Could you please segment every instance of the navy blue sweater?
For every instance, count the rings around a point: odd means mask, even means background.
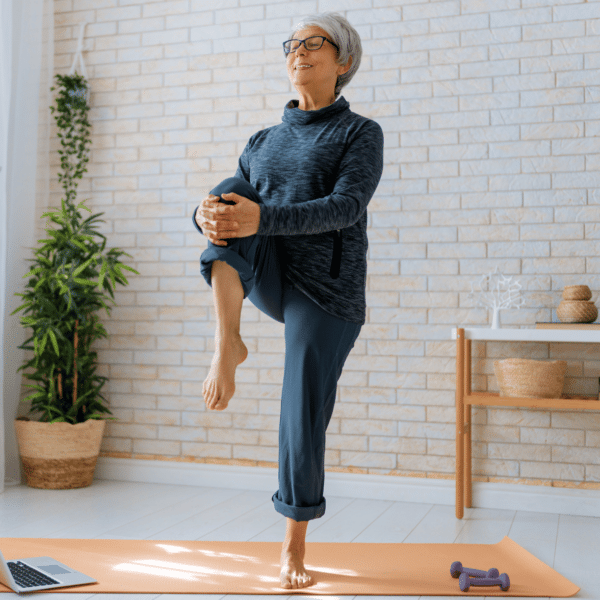
[[[263,200],[258,235],[280,236],[280,262],[285,278],[328,313],[348,321],[364,324],[366,316],[367,228],[367,206],[379,183],[383,169],[383,131],[378,123],[351,111],[348,101],[342,96],[330,106],[314,111],[299,110],[297,99],[285,105],[282,123],[257,132],[249,140],[240,158],[235,176],[244,179],[253,185]]]

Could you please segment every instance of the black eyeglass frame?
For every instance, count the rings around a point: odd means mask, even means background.
[[[303,43],[307,51],[315,51],[321,49],[325,41],[327,41],[336,47],[338,51],[340,50],[339,46],[324,36],[311,36],[303,40],[300,40],[293,38],[284,42],[283,43],[284,54],[287,56],[289,54],[296,51],[300,47]],[[320,47],[313,50],[309,49],[306,45],[306,41],[313,38],[321,38],[323,41]],[[293,41],[301,42],[297,49],[293,51],[291,50],[287,51],[285,45],[289,42]]]

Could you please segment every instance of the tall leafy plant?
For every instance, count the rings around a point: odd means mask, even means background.
[[[121,269],[140,274],[135,269],[120,262],[120,255],[132,256],[114,248],[105,253],[106,237],[95,230],[102,212],[82,220],[80,207],[92,213],[82,202],[74,206],[77,182],[87,170],[90,123],[87,118],[89,93],[86,78],[75,75],[55,75],[60,85],[55,107],[50,107],[58,126],[63,150],[59,150],[62,170],[59,177],[67,196],[61,200],[61,209],[44,213],[41,218],[48,217],[46,230],[50,237],[37,242],[42,244],[35,253],[36,259],[27,259],[35,265],[24,277],[30,277],[24,293],[16,293],[26,301],[11,313],[26,309],[20,323],[34,332],[19,348],[34,351],[34,357],[21,366],[18,371],[34,366],[34,373],[25,373],[25,378],[36,383],[26,386],[36,391],[22,400],[32,402],[30,413],[43,412],[39,421],[80,423],[90,419],[102,419],[102,413],[113,414],[101,402],[104,398],[100,392],[107,378],[96,374],[97,353],[90,350],[95,339],[109,337],[96,313],[104,307],[109,315],[111,310],[103,301],[109,297],[101,290],[108,291],[115,305],[113,289],[117,284],[129,285]],[[59,228],[51,229],[50,222],[57,224]],[[93,237],[102,237],[101,246]]]

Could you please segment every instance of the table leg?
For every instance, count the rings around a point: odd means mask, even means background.
[[[464,483],[464,405],[463,401],[464,389],[464,328],[457,328],[456,365],[456,459],[455,471],[456,497],[456,519],[462,519],[464,512],[463,505]]]
[[[464,487],[465,507],[472,508],[472,470],[471,463],[472,453],[471,442],[472,436],[471,419],[472,413],[471,408],[471,404],[464,404],[464,418],[465,426],[464,441],[465,458],[464,469],[465,479]],[[465,376],[464,395],[471,395],[471,339],[465,339],[465,357],[464,361],[465,371]]]

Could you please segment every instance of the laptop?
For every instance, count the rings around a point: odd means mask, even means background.
[[[47,556],[6,561],[0,551],[0,582],[17,593],[22,593],[69,586],[90,584],[98,581],[61,563]]]

